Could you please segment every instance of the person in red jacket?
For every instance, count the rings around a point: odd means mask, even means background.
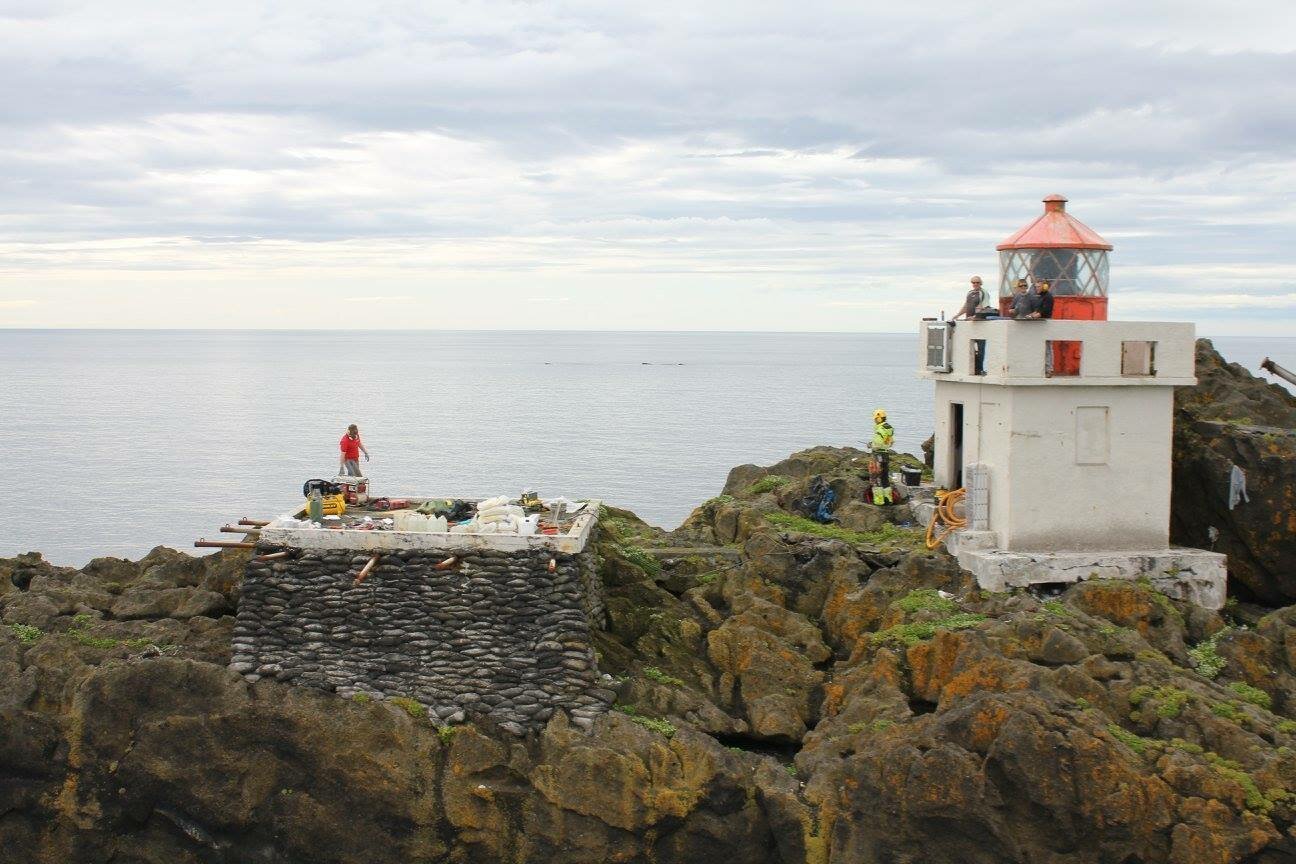
[[[344,475],[353,476],[363,476],[359,466],[359,455],[363,452],[365,460],[369,461],[370,457],[360,438],[357,424],[351,424],[340,441],[340,463],[339,472]]]

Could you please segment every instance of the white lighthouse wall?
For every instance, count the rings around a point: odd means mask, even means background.
[[[963,404],[962,466],[979,462],[989,468],[989,529],[999,536],[999,548],[1014,551],[1099,550],[1141,550],[1165,548],[1168,541],[1173,388],[1168,386],[1009,386],[936,380],[935,476],[939,484],[952,487],[956,480],[951,403]]]

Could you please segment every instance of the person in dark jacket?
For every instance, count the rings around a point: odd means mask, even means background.
[[[1028,293],[1026,279],[1018,279],[1015,286],[1015,292],[1012,298],[1010,310],[1011,316],[1016,319],[1030,318],[1033,311],[1033,305],[1032,296]]]
[[[1030,313],[1028,317],[1034,319],[1052,319],[1054,303],[1054,297],[1050,290],[1050,284],[1046,281],[1041,281],[1038,285],[1034,311]]]

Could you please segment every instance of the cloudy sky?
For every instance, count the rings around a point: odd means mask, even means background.
[[[956,307],[969,273],[995,273],[994,244],[1038,214],[1044,194],[1067,194],[1071,211],[1113,242],[1113,315],[1197,320],[1209,334],[1286,333],[1296,318],[1296,2],[891,3],[743,2],[289,3],[0,2],[0,326],[844,330],[909,330],[917,315]]]

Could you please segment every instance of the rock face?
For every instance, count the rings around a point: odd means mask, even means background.
[[[592,553],[558,554],[542,550],[513,552],[481,550],[459,555],[451,568],[437,569],[445,553],[388,552],[361,585],[353,578],[370,556],[345,550],[295,552],[288,559],[248,563],[234,632],[231,668],[253,683],[267,677],[348,695],[413,699],[440,720],[459,724],[466,716],[487,717],[516,734],[548,720],[557,709],[569,711],[574,722],[585,728],[610,705],[614,694],[601,686],[591,640],[591,619],[603,607]]]
[[[608,629],[592,633],[600,669],[614,676],[615,708],[582,730],[562,710],[520,737],[487,718],[443,729],[411,703],[378,691],[349,697],[263,677],[251,683],[227,668],[234,621],[228,612],[184,616],[206,604],[157,604],[164,617],[116,617],[116,603],[129,592],[212,591],[232,610],[246,555],[193,559],[159,550],[138,564],[105,559],[79,571],[52,567],[32,556],[0,562],[0,817],[0,860],[30,862],[308,862],[362,864],[529,862],[662,864],[716,860],[778,864],[854,864],[858,862],[1065,862],[1069,864],[1279,864],[1296,858],[1296,607],[1246,611],[1248,624],[1160,595],[1143,583],[1090,581],[1055,595],[980,592],[945,554],[923,551],[916,531],[894,523],[870,533],[798,521],[784,508],[782,485],[757,472],[738,492],[702,504],[682,529],[669,535],[609,507],[596,548]],[[820,451],[799,456],[818,474],[846,480],[853,467]]]
[[[1199,340],[1197,351],[1198,386],[1179,390],[1176,396],[1171,540],[1182,545],[1211,548],[1213,530],[1219,534],[1212,547],[1228,555],[1230,579],[1244,597],[1270,604],[1296,602],[1296,398],[1281,387],[1261,381],[1236,363],[1226,363],[1207,340]],[[1249,500],[1230,507],[1230,475],[1235,464],[1245,472]]]

